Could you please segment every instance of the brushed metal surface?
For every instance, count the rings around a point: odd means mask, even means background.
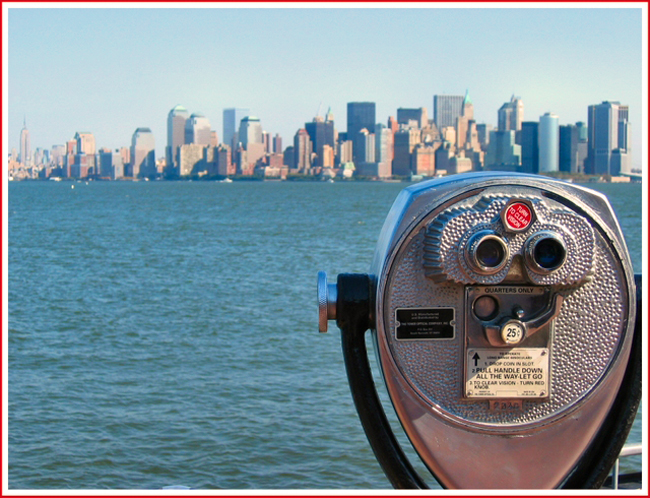
[[[633,276],[623,237],[609,205],[602,195],[561,182],[522,175],[474,174],[450,181],[430,182],[409,188],[398,198],[384,226],[372,265],[376,282],[375,335],[382,371],[392,399],[406,432],[428,467],[449,487],[504,488],[543,488],[557,485],[585,449],[609,409],[623,375],[631,342],[631,329],[634,317]],[[489,400],[471,400],[462,396],[467,336],[458,332],[452,340],[397,340],[395,336],[395,308],[441,307],[455,308],[457,330],[466,331],[465,286],[508,284],[549,286],[564,299],[559,313],[545,334],[551,338],[550,395],[544,399],[522,401],[520,410],[504,411],[490,410]],[[463,261],[462,249],[472,234],[482,230],[494,230],[507,240],[510,256],[504,269],[493,275],[478,274]],[[525,266],[524,245],[531,234],[545,229],[560,235],[567,249],[566,263],[556,270],[543,275]],[[524,199],[534,207],[535,217],[529,229],[521,233],[504,231],[500,216],[503,209],[513,198]],[[497,453],[502,460],[495,472],[477,468],[480,458],[490,459]],[[531,464],[540,468],[537,474],[529,472]]]

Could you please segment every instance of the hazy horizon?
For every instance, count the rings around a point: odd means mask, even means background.
[[[338,131],[346,131],[346,103],[354,101],[376,101],[376,121],[383,122],[400,107],[426,107],[431,119],[434,94],[463,95],[468,89],[477,122],[496,125],[498,108],[514,94],[524,101],[524,121],[536,121],[546,112],[557,114],[562,125],[587,120],[587,106],[607,100],[618,101],[630,108],[632,168],[642,167],[642,144],[648,132],[643,129],[645,73],[646,11],[641,8],[582,7],[578,8],[447,8],[417,4],[411,8],[301,8],[277,8],[274,4],[240,8],[18,8],[5,6],[5,136],[6,152],[19,147],[20,131],[26,118],[33,150],[65,143],[79,130],[94,133],[97,148],[129,146],[136,127],[150,127],[155,137],[157,158],[163,156],[167,138],[167,112],[178,104],[205,115],[221,141],[223,108],[248,107],[271,135],[281,134],[284,148],[292,142],[294,133],[319,112],[323,115],[331,108]]]

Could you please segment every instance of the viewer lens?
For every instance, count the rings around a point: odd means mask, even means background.
[[[565,250],[560,241],[552,238],[541,239],[535,246],[534,253],[535,260],[540,267],[550,270],[555,269],[562,265],[566,255]]]
[[[500,271],[506,265],[508,258],[508,248],[504,239],[492,230],[483,230],[472,235],[468,241],[465,252],[465,260],[472,270],[483,275],[491,275]]]
[[[524,246],[524,252],[526,260],[530,269],[540,274],[548,274],[560,268],[566,262],[567,252],[563,239],[553,231],[541,231],[531,236],[526,242]]]
[[[498,267],[504,259],[504,253],[503,246],[496,239],[487,239],[480,242],[476,250],[476,256],[478,261],[481,266],[492,268]]]

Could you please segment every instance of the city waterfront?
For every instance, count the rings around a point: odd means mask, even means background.
[[[16,182],[8,185],[9,391],[8,395],[9,489],[160,489],[166,486],[185,486],[198,489],[381,489],[390,487],[374,457],[353,406],[345,374],[338,332],[317,333],[316,273],[367,272],[383,220],[404,183],[358,182]],[[590,184],[610,197],[626,238],[636,273],[642,273],[642,186],[638,184]],[[623,460],[623,469],[639,470],[640,458]],[[629,441],[641,442],[641,423],[637,420]],[[399,437],[414,463],[417,458],[404,437]],[[399,426],[384,395],[391,422]],[[416,470],[427,475],[419,461]]]

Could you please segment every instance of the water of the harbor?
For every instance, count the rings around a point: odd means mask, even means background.
[[[174,486],[208,489],[369,489],[391,488],[373,455],[354,409],[344,369],[338,330],[332,322],[329,335],[317,333],[316,273],[325,269],[331,277],[342,272],[368,272],[381,225],[394,199],[405,184],[378,183],[206,182],[19,182],[9,184],[8,292],[9,325],[8,484],[10,489],[153,489]],[[591,186],[608,194],[621,221],[636,272],[641,272],[641,185],[596,184]],[[629,442],[641,442],[641,424],[638,416]],[[639,458],[623,460],[623,470],[640,470]],[[405,438],[399,436],[412,461],[418,460]],[[425,476],[426,469],[417,461],[416,469]],[[397,421],[387,401],[390,419]]]

